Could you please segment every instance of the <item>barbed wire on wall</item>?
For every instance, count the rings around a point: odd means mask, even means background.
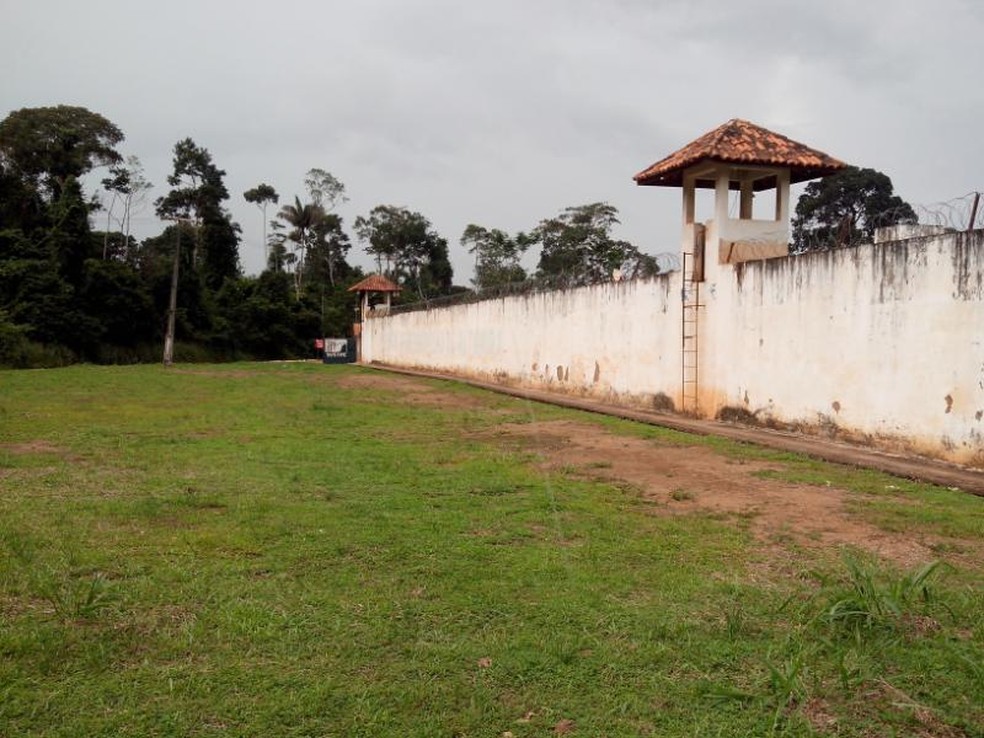
[[[615,282],[628,282],[644,279],[679,270],[680,258],[678,253],[662,252],[653,257],[658,267],[658,273],[643,275],[635,273],[631,264],[626,264],[615,273],[604,278],[587,278],[581,274],[567,274],[531,277],[523,281],[492,285],[483,288],[466,290],[450,295],[431,298],[416,302],[392,306],[389,310],[389,315],[430,309],[452,305],[471,303],[511,296],[533,294],[596,284]]]
[[[581,274],[567,274],[531,277],[523,281],[498,284],[478,289],[469,289],[450,295],[435,297],[416,302],[391,306],[388,312],[389,315],[432,309],[445,306],[471,303],[511,296],[532,294],[603,283],[640,280],[679,270],[680,266],[680,254],[671,252],[662,252],[652,257],[658,266],[658,273],[645,275],[635,273],[633,264],[626,263],[614,274],[601,278],[587,278]]]
[[[915,233],[910,232],[905,236],[922,235],[929,236],[947,232],[969,231],[984,226],[984,193],[974,191],[953,199],[927,204],[906,205],[885,210],[869,218],[846,219],[833,226],[828,225],[797,233],[798,239],[789,246],[792,254],[854,247],[872,240],[876,229],[894,226],[918,227]],[[634,275],[626,268],[624,279],[617,274],[603,279],[585,279],[577,275],[561,275],[548,278],[534,277],[524,281],[496,285],[477,290],[467,290],[454,294],[391,307],[388,314],[395,314],[477,302],[510,296],[530,294],[614,281],[629,281],[648,278]],[[667,251],[654,255],[660,274],[680,271],[681,253]],[[744,238],[741,243],[754,244],[775,244],[776,232],[759,237]]]
[[[793,254],[855,247],[878,239],[878,229],[899,227],[905,230],[883,234],[882,240],[928,236],[949,232],[967,231],[984,226],[984,193],[971,192],[965,195],[948,200],[927,204],[904,204],[870,215],[859,212],[846,216],[836,223],[804,223],[798,228],[794,218],[790,249]],[[763,238],[743,239],[742,243],[765,243],[775,239]]]
[[[984,202],[984,193],[978,192],[971,192],[965,195],[945,201],[924,206],[914,205],[920,224],[931,225],[951,229],[957,231],[971,230],[984,225]]]

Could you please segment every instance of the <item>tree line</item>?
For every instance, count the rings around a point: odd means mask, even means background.
[[[108,362],[159,361],[173,292],[176,360],[266,359],[311,356],[314,337],[350,334],[356,306],[348,287],[365,275],[349,262],[352,241],[336,208],[346,201],[345,185],[325,169],[311,168],[303,179],[304,190],[282,203],[275,188],[263,182],[241,194],[261,212],[266,265],[258,276],[244,276],[239,259],[241,228],[230,216],[225,175],[206,148],[187,138],[175,143],[167,192],[153,201],[154,212],[164,224],[159,234],[138,241],[131,231],[135,211],[144,204],[152,187],[138,158],[119,153],[125,134],[107,118],[82,107],[64,106],[18,109],[0,122],[0,364],[10,366],[53,366],[77,361]],[[612,269],[630,262],[655,273],[655,263],[630,244],[611,237],[618,211],[604,202],[568,209],[527,234],[507,235],[501,231],[470,224],[459,242],[477,258],[472,290],[530,278],[518,261],[532,245],[542,245],[537,278],[577,285],[608,276]],[[424,215],[403,207],[380,205],[355,219],[352,230],[381,271],[402,286],[401,301],[424,300],[470,289],[454,285],[448,244]],[[94,192],[86,192],[83,185],[97,168],[106,172]]]
[[[266,268],[257,276],[244,275],[239,258],[241,227],[230,216],[225,175],[207,150],[188,137],[175,143],[167,192],[153,201],[154,211],[164,225],[158,234],[138,241],[131,232],[134,213],[146,203],[151,187],[138,157],[118,152],[125,134],[107,118],[82,107],[63,106],[19,109],[0,121],[0,366],[54,366],[79,361],[106,363],[159,361],[172,303],[176,360],[272,359],[311,356],[314,337],[349,335],[357,301],[347,288],[366,275],[348,261],[353,242],[337,209],[347,200],[345,185],[327,170],[312,167],[303,178],[303,191],[282,202],[276,189],[263,181],[241,195],[262,217]],[[612,234],[619,215],[612,205],[601,202],[567,208],[528,231],[513,234],[475,224],[468,225],[458,241],[476,260],[471,286],[455,286],[447,242],[424,215],[407,208],[381,204],[354,219],[351,230],[381,271],[402,287],[398,301],[415,302],[466,291],[489,292],[517,282],[547,287],[577,286],[611,279],[653,276],[660,271],[655,258]],[[862,231],[872,219],[856,197],[867,185],[872,204],[894,206],[906,221],[915,217],[872,170],[853,170],[839,186],[809,185],[807,209],[797,208],[796,243],[819,244]],[[536,268],[527,270],[522,262],[531,249],[540,250]],[[83,188],[97,168],[105,173],[92,193]]]
[[[132,216],[152,188],[137,157],[123,157],[117,149],[124,139],[123,131],[104,117],[80,107],[61,106],[18,110],[0,122],[0,364],[11,366],[53,366],[77,361],[106,362],[159,361],[172,289],[175,295],[176,352],[179,359],[279,358],[311,355],[311,338],[344,329],[355,306],[343,290],[326,290],[321,262],[302,263],[291,269],[288,258],[273,259],[259,276],[244,276],[239,262],[240,228],[229,215],[225,172],[217,166],[208,150],[188,138],[175,143],[167,191],[153,202],[154,211],[165,225],[159,234],[138,241],[132,234]],[[343,242],[331,267],[336,285],[359,274],[344,261],[348,246]],[[86,193],[82,184],[97,167],[106,170],[97,192]],[[320,248],[322,242],[304,241],[304,247]]]

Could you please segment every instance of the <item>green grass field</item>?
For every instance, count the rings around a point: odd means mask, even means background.
[[[461,398],[461,403],[411,403],[399,391],[367,390],[355,381],[371,370],[304,364],[242,364],[194,367],[78,367],[0,373],[0,736],[799,736],[983,736],[984,727],[984,563],[968,554],[967,544],[984,539],[984,499],[713,439],[703,439],[530,403],[448,383],[419,380],[422,387]],[[544,467],[533,452],[497,439],[495,427],[534,419],[573,418],[659,446],[703,445],[735,458],[770,459],[785,483],[831,484],[851,491],[854,513],[899,536],[931,532],[939,542],[939,566],[904,569],[853,551],[764,551],[739,518],[704,511],[666,516],[630,487]]]

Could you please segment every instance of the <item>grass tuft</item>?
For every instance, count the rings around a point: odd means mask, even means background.
[[[848,632],[857,637],[876,629],[897,630],[914,617],[922,614],[929,605],[938,604],[945,609],[945,603],[936,602],[932,581],[941,568],[941,561],[930,562],[913,571],[893,576],[880,576],[873,565],[849,554],[844,554],[844,563],[848,575],[845,587],[834,587],[821,618],[837,630]]]

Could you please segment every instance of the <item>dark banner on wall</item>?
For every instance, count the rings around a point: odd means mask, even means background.
[[[356,343],[354,338],[327,338],[316,340],[315,345],[322,350],[323,363],[330,364],[353,363],[356,361]]]

